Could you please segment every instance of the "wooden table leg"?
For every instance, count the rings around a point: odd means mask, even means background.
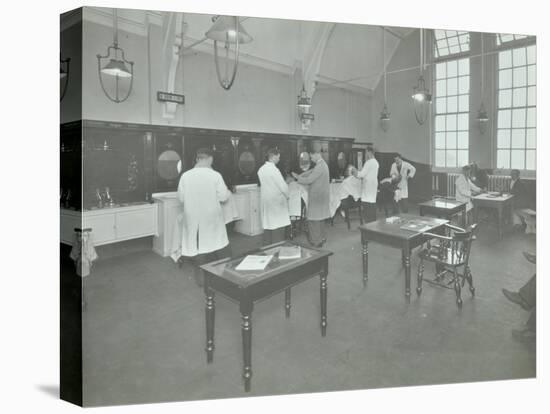
[[[285,312],[286,318],[289,318],[290,316],[291,302],[291,288],[287,288],[286,290],[285,288]]]
[[[410,303],[411,289],[411,278],[410,255],[410,249],[407,245],[407,247],[403,249],[404,262],[405,268],[405,294],[407,302]]]
[[[497,209],[497,228],[499,241],[502,237],[502,230],[503,222],[502,224],[503,214],[503,210],[501,206],[500,205]]]
[[[323,337],[326,336],[327,322],[327,279],[328,273],[326,269],[320,274],[320,290],[321,312],[321,332]]]
[[[466,229],[467,224],[466,219],[467,211],[467,207],[466,209],[467,204],[464,204],[462,214],[462,228]],[[477,223],[477,218],[476,221]]]
[[[245,305],[241,304],[241,325],[243,349],[243,376],[245,392],[249,392],[251,388],[252,369],[251,366],[252,340],[252,304]]]
[[[362,257],[363,277],[363,286],[365,287],[367,286],[368,278],[368,241],[364,240],[362,242]]]
[[[204,285],[204,289],[206,297],[206,341],[207,363],[211,363],[213,361],[214,345],[214,335],[215,313],[215,308],[214,291],[209,288],[207,280],[209,279],[206,276]]]

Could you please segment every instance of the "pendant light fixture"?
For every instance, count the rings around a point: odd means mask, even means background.
[[[300,51],[302,66],[301,73],[302,71],[302,88],[298,97],[297,103],[298,115],[301,122],[302,130],[304,131],[308,131],[311,125],[311,121],[314,119],[314,115],[310,113],[311,105],[312,107],[311,99],[308,95],[305,87],[306,79],[305,70],[306,72],[305,57],[302,28],[302,21],[298,21],[299,27]]]
[[[239,21],[239,17],[235,16],[214,16],[212,19],[213,23],[212,27],[205,33],[206,37],[214,41],[214,57],[218,81],[224,90],[229,90],[233,85],[237,72],[239,60],[239,45],[251,42],[253,39],[246,31]],[[218,42],[224,42],[225,55],[224,76],[221,75],[218,51]],[[230,59],[229,56],[232,43],[235,45],[233,67],[231,76],[229,76]]]
[[[484,36],[481,32],[481,103],[478,112],[477,116],[478,126],[481,134],[485,134],[487,123],[488,125],[489,118],[483,102],[484,98],[484,78],[485,74],[484,63],[485,58],[484,57]]]
[[[67,90],[69,78],[70,66],[70,60],[72,59],[68,58],[64,59],[60,58],[60,80],[62,83],[60,98],[60,102],[64,97]]]
[[[417,84],[413,89],[413,94],[412,94],[415,116],[416,119],[419,125],[423,125],[428,118],[430,105],[432,100],[432,95],[426,87],[426,84],[423,76],[425,64],[424,59],[424,29],[420,29],[420,72]]]
[[[382,27],[382,33],[383,63],[382,61],[383,67],[383,81],[384,101],[384,105],[382,110],[380,114],[380,125],[383,131],[385,132],[389,129],[390,113],[388,110],[387,103],[387,78],[386,63],[386,59],[385,50],[386,52],[385,43],[385,29],[386,28]]]
[[[118,46],[118,23],[117,10],[113,8],[113,44],[108,47],[106,55],[97,54],[98,64],[98,72],[101,88],[108,99],[116,103],[121,103],[128,99],[132,89],[133,83],[133,68],[134,62],[126,60],[125,57],[124,50]],[[115,81],[115,92],[114,97],[109,94],[106,89],[104,84],[102,75],[106,75],[114,77]],[[119,80],[122,79],[129,79],[129,84],[127,92],[122,98],[120,97],[119,86]],[[110,59],[102,68],[102,59]]]
[[[302,88],[302,89],[299,96],[298,94],[298,100],[297,105],[299,109],[304,110],[309,110],[311,107],[311,99],[307,94],[306,90],[305,89],[305,83],[303,83]]]

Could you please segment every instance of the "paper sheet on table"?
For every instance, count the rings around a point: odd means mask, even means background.
[[[238,266],[236,266],[235,270],[240,271],[263,270],[269,263],[273,257],[272,255],[264,256],[266,255],[248,255],[242,260]]]

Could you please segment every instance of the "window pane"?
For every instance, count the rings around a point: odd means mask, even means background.
[[[445,98],[437,98],[436,101],[436,112],[439,113],[445,113],[446,111],[446,103],[447,99]]]
[[[527,111],[527,127],[536,127],[536,109],[534,108],[528,108]]]
[[[536,104],[536,87],[534,86],[528,88],[528,106],[535,106]]]
[[[469,142],[468,137],[468,132],[462,131],[464,132],[458,132],[457,137],[457,148],[463,149],[467,149],[468,147]]]
[[[514,169],[524,169],[525,167],[525,151],[523,150],[512,150],[511,159],[511,168]]]
[[[505,70],[500,70],[499,73],[499,89],[511,88],[512,86],[512,69],[507,69]]]
[[[470,63],[468,58],[464,59],[459,60],[458,64],[459,68],[459,75],[468,75],[470,71]]]
[[[516,149],[525,147],[525,130],[523,129],[513,129],[512,132],[512,143],[511,147]]]
[[[457,83],[457,78],[451,78],[447,80],[447,95],[457,95],[458,88]]]
[[[451,168],[453,167],[457,167],[456,152],[455,150],[447,150],[446,153],[446,166]]]
[[[468,158],[468,151],[466,150],[458,150],[457,153],[457,166],[459,166],[459,167],[467,165],[469,163]]]
[[[435,148],[438,149],[444,149],[445,147],[445,133],[443,132],[437,132],[435,135]]]
[[[516,66],[522,65],[526,65],[526,49],[524,48],[517,48],[513,50],[513,65]]]
[[[527,82],[527,74],[526,67],[517,67],[513,69],[513,86],[516,87],[526,86]]]
[[[460,47],[457,45],[453,45],[455,46],[449,46],[449,53],[451,54],[455,54],[460,52]]]
[[[436,65],[436,77],[437,79],[441,79],[446,77],[446,63],[439,63],[437,64]]]
[[[535,170],[536,168],[536,151],[532,150],[528,150],[527,152],[526,150],[526,162],[525,169],[530,170]]]
[[[446,95],[446,80],[438,80],[436,83],[436,92],[437,96],[442,96]]]
[[[527,47],[527,63],[530,64],[534,64],[536,61],[536,46],[534,45]]]
[[[459,98],[459,109],[458,107],[459,112],[468,112],[469,110],[469,95],[467,94],[465,95],[460,95]]]
[[[468,129],[468,120],[469,114],[465,113],[467,114],[459,114],[457,117],[457,129],[460,130],[467,131]]]
[[[497,150],[497,168],[502,169],[509,169],[510,167],[510,151],[508,150]]]
[[[447,112],[450,113],[458,112],[458,97],[456,96],[452,96],[447,98]]]
[[[510,68],[512,65],[512,54],[511,50],[507,50],[505,51],[499,52],[499,67],[503,69],[506,68]]]
[[[511,124],[511,110],[499,110],[498,113],[498,128],[510,128]]]
[[[449,49],[447,47],[439,49],[439,56],[444,56],[449,55]]]
[[[528,85],[536,85],[536,67],[535,65],[531,65],[527,67],[527,81]]]
[[[500,90],[499,93],[498,104],[499,108],[507,108],[511,107],[512,103],[512,90],[510,89]]]
[[[447,39],[449,46],[454,46],[458,45],[458,37],[454,36],[450,37],[447,38]]]
[[[532,149],[536,148],[536,129],[532,128],[526,130],[526,148],[532,148]]]
[[[497,135],[497,148],[510,148],[511,142],[511,138],[510,136],[511,134],[509,129],[499,129]]]
[[[457,61],[455,60],[451,61],[448,61],[447,64],[447,77],[456,77],[457,75]]]
[[[435,130],[438,131],[444,131],[445,129],[445,116],[437,115],[435,118]]]
[[[469,76],[463,76],[459,78],[459,84],[458,93],[461,94],[465,94],[469,92]]]
[[[446,121],[446,125],[447,131],[452,131],[456,130],[457,122],[457,115],[455,114],[451,115],[447,115]]]
[[[527,88],[517,88],[513,89],[513,106],[515,107],[522,106],[526,106],[527,102]]]
[[[456,149],[457,147],[457,133],[455,132],[447,132],[446,137],[446,148],[449,149]]]
[[[521,108],[519,109],[513,109],[512,112],[512,127],[515,128],[524,128],[526,124],[526,120],[525,118],[526,112],[525,108]]]
[[[435,160],[436,166],[441,167],[445,167],[445,151],[443,150],[436,150],[435,153]]]

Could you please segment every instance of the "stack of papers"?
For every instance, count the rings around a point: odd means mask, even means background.
[[[301,258],[301,247],[299,246],[292,245],[290,246],[282,246],[279,251],[279,259],[283,260],[286,259],[296,259]]]
[[[272,255],[248,255],[243,259],[235,269],[238,271],[247,271],[260,270],[264,270],[270,262],[273,257]]]

